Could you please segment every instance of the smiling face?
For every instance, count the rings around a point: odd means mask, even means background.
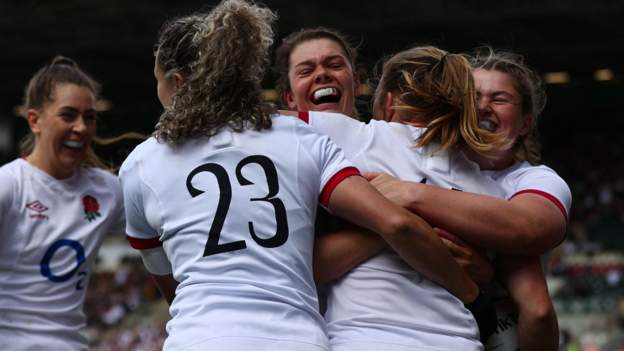
[[[302,42],[293,49],[290,55],[288,77],[291,89],[285,93],[284,99],[290,109],[302,111],[323,111],[343,113],[351,116],[355,116],[355,98],[359,93],[359,80],[354,75],[353,69],[340,45],[332,40],[323,38]]]
[[[473,73],[477,93],[479,118],[481,127],[501,134],[510,140],[515,141],[520,137],[528,134],[531,128],[532,118],[531,114],[524,114],[522,110],[522,97],[516,88],[514,79],[510,74],[494,70],[475,69]],[[500,150],[497,157],[497,163],[502,165],[513,161],[513,149]]]
[[[95,94],[88,88],[69,83],[65,84],[58,84],[53,91],[52,100],[39,109],[29,109],[27,119],[36,139],[33,151],[27,158],[29,162],[54,177],[61,179],[71,176],[86,158],[87,151],[96,133],[96,123]]]

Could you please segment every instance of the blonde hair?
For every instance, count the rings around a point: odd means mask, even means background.
[[[265,69],[269,62],[269,49],[273,42],[273,32],[272,25],[278,16],[270,10],[242,0],[225,0],[208,13],[189,15],[163,24],[156,47],[156,63],[168,77],[177,72],[185,77],[183,84],[174,94],[172,106],[165,108],[156,127],[155,136],[159,141],[173,144],[192,137],[216,135],[223,127],[229,127],[236,131],[253,128],[257,130],[271,128],[271,116],[275,109],[263,101],[261,84]]]
[[[525,64],[524,59],[521,55],[506,51],[496,50],[488,46],[476,48],[471,61],[473,69],[481,69],[489,71],[498,71],[510,75],[514,81],[514,85],[523,100],[521,105],[523,116],[532,115],[532,119],[529,134],[519,137],[513,141],[514,159],[521,161],[527,161],[534,165],[539,164],[541,157],[541,149],[537,127],[537,121],[546,104],[546,96],[545,85],[539,74],[531,69]]]
[[[470,63],[464,55],[449,53],[438,48],[430,46],[419,46],[395,54],[384,62],[381,75],[374,97],[374,110],[385,101],[387,92],[396,93],[392,107],[403,117],[410,117],[427,124],[427,128],[416,143],[418,147],[425,146],[434,141],[438,142],[442,150],[464,145],[478,153],[484,155],[504,145],[505,141],[498,135],[485,130],[479,127],[475,88]]]

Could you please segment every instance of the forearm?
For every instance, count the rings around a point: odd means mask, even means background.
[[[394,233],[382,235],[386,241],[405,262],[422,275],[442,286],[465,303],[472,302],[478,294],[479,288],[469,277],[465,271],[460,267],[437,235],[425,221],[415,216],[410,216],[406,226]]]
[[[557,350],[558,346],[559,334],[557,319],[548,291],[546,282],[539,257],[520,257],[504,256],[497,259],[499,278],[504,284],[518,308],[518,321],[517,334],[519,349],[524,350]]]
[[[538,255],[557,245],[563,238],[565,231],[565,219],[547,200],[526,196],[521,199],[503,200],[488,196],[465,192],[460,192],[416,183],[412,183],[408,195],[411,200],[406,208],[421,216],[430,223],[450,231],[472,244],[510,254],[525,255]]]
[[[471,302],[478,294],[478,287],[469,278],[456,262],[435,232],[424,220],[387,200],[361,177],[351,177],[340,183],[334,191],[330,200],[330,209],[336,214],[359,225],[379,234],[411,267],[424,276],[449,290],[453,294],[465,302]]]
[[[320,235],[315,239],[314,260],[314,272],[316,283],[323,283],[337,279],[370,257],[376,254],[383,249],[386,245],[382,238],[375,234],[368,232],[361,228],[351,227]]]

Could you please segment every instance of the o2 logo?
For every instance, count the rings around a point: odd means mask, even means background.
[[[40,271],[43,276],[56,283],[64,282],[70,279],[75,275],[79,277],[76,286],[76,290],[80,290],[84,289],[83,280],[87,273],[83,271],[77,273],[81,266],[86,260],[83,246],[78,241],[67,239],[62,239],[53,243],[44,254],[40,264]],[[74,250],[76,255],[76,264],[74,268],[67,273],[61,275],[57,275],[52,272],[50,268],[50,264],[57,251],[63,247],[67,247]]]

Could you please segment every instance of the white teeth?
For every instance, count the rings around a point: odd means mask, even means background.
[[[317,90],[314,94],[314,99],[317,100],[323,97],[331,95],[335,95],[338,93],[336,88],[330,88],[325,88]]]
[[[83,147],[83,142],[68,140],[63,142],[63,145],[67,147],[72,148],[78,149]]]
[[[487,120],[483,120],[479,122],[479,127],[486,130],[490,131],[494,131],[496,128],[496,124],[491,121]]]

